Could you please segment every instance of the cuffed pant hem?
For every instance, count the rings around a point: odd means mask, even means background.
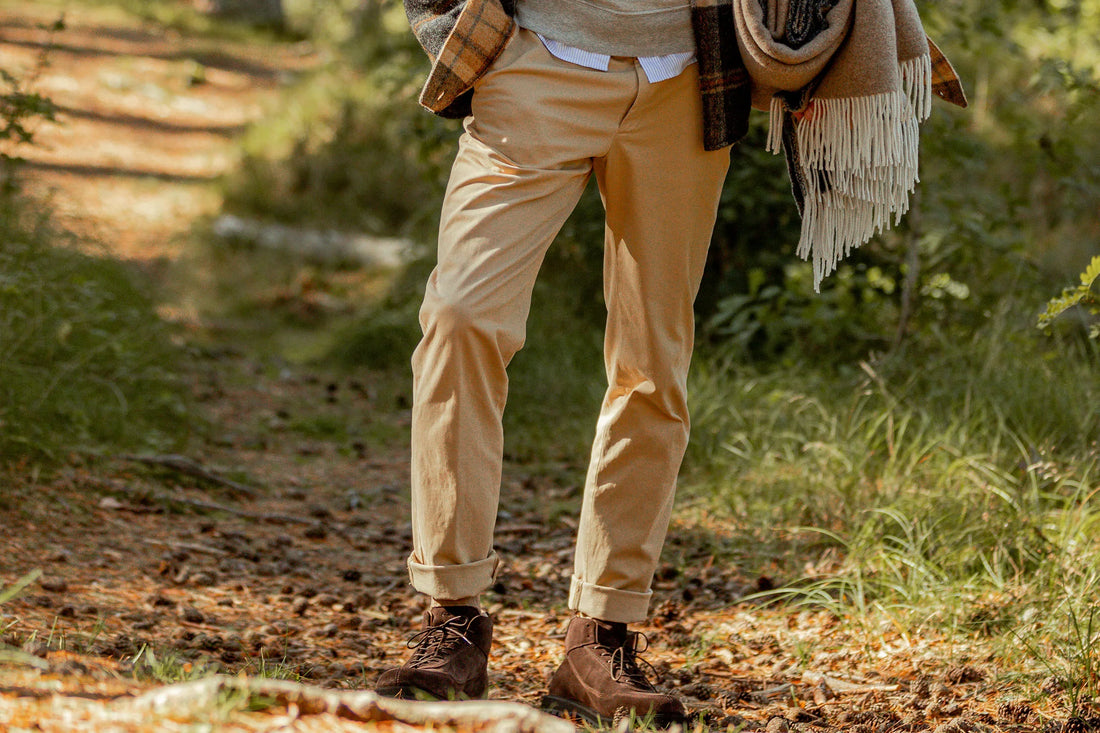
[[[637,623],[646,620],[652,591],[640,592],[620,590],[586,583],[575,576],[572,578],[568,606],[572,610],[600,620],[619,623]]]
[[[483,560],[459,565],[434,566],[418,563],[410,556],[407,563],[411,584],[417,591],[438,599],[455,599],[476,596],[489,588],[495,580],[500,562],[499,557],[495,551],[490,551],[490,556]]]

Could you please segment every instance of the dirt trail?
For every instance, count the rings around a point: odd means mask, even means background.
[[[57,8],[22,2],[0,8],[0,61],[6,69],[31,71],[45,53],[46,63],[33,82],[33,90],[48,96],[58,105],[58,124],[41,124],[36,131],[36,144],[17,151],[31,163],[27,175],[32,193],[49,196],[64,225],[104,244],[119,258],[145,260],[176,257],[195,218],[216,211],[220,201],[213,183],[235,163],[232,139],[261,115],[283,82],[315,62],[308,47],[270,46],[259,48],[183,36],[178,32],[94,8],[66,7],[63,30],[52,32],[48,29],[61,15]]]
[[[196,359],[192,374],[195,397],[211,427],[187,457],[209,472],[202,478],[180,461],[154,464],[126,457],[73,467],[48,482],[18,472],[2,477],[6,518],[0,536],[0,589],[37,567],[45,574],[0,609],[0,641],[23,651],[0,658],[0,729],[100,730],[106,725],[95,711],[163,684],[219,672],[297,679],[336,689],[360,689],[405,655],[404,640],[423,610],[406,585],[403,562],[411,547],[407,522],[407,449],[405,398],[360,380],[250,361],[229,351]],[[112,256],[141,263],[173,261],[187,248],[194,220],[219,211],[216,178],[235,164],[233,139],[275,99],[282,81],[314,62],[307,48],[287,44],[255,47],[187,36],[100,9],[70,9],[64,30],[51,35],[37,26],[56,20],[56,8],[23,2],[0,4],[0,67],[29,69],[48,45],[48,62],[34,86],[59,104],[61,124],[38,128],[39,147],[24,149],[32,192],[49,198],[66,227],[99,241]],[[710,728],[931,730],[960,718],[991,730],[1032,730],[1039,719],[1028,710],[1009,721],[985,669],[964,664],[966,651],[939,640],[869,629],[825,613],[793,613],[732,605],[758,584],[715,562],[712,547],[725,541],[722,528],[685,514],[677,518],[657,583],[650,660]],[[559,657],[581,467],[558,472],[508,466],[497,541],[507,566],[486,600],[497,621],[490,696],[536,704]],[[243,720],[249,705],[233,697],[210,715],[217,729],[320,729],[303,706],[270,701],[263,721]],[[384,438],[340,442],[294,429],[301,423],[356,421]],[[118,720],[106,728],[137,731],[142,725]],[[147,729],[172,728],[163,720]]]

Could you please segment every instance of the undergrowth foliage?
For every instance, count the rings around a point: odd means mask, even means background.
[[[399,4],[375,2],[352,3],[313,4],[308,14],[311,38],[321,46],[336,54],[334,62],[321,67],[289,92],[293,101],[278,115],[251,129],[245,139],[241,168],[227,181],[226,206],[229,210],[270,219],[369,232],[373,234],[432,236],[455,139],[455,122],[441,120],[421,110],[415,102],[416,88],[429,63],[407,28],[407,21]]]
[[[727,556],[748,572],[774,572],[778,587],[767,598],[827,610],[872,634],[882,627],[943,632],[1003,639],[1006,657],[1020,656],[1016,635],[1026,634],[1035,651],[1029,661],[1038,676],[1046,675],[1043,659],[1062,659],[1062,667],[1078,667],[1100,650],[1094,630],[1081,630],[1100,591],[1100,419],[1100,383],[1095,380],[1097,353],[1077,354],[1078,341],[1056,347],[1036,332],[1013,333],[1002,321],[994,330],[966,344],[943,344],[934,356],[913,351],[862,363],[859,371],[811,369],[804,365],[762,370],[718,358],[699,365],[693,384],[693,437],[686,478],[687,492],[734,532]],[[1073,644],[1091,649],[1074,655]]]
[[[118,262],[85,254],[75,249],[73,238],[51,224],[48,209],[20,194],[16,154],[20,145],[33,144],[36,124],[53,119],[54,106],[50,100],[30,90],[29,80],[47,61],[42,55],[35,70],[22,77],[5,70],[0,76],[7,90],[0,97],[0,154],[3,158],[0,192],[0,365],[0,463],[60,458],[72,451],[170,442],[186,424],[182,387],[172,368],[178,354],[150,299],[136,287],[130,273]]]
[[[148,297],[137,289],[129,272],[119,262],[93,257],[60,245],[65,236],[42,221],[31,222],[17,210],[27,205],[19,199],[8,197],[0,202],[4,215],[0,228],[5,243],[0,252],[0,461],[64,457],[69,451],[117,446],[152,446],[172,443],[187,421],[183,390],[173,367],[179,356]]]

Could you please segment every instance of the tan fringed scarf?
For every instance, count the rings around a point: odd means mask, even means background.
[[[813,261],[815,289],[850,251],[899,221],[909,207],[909,196],[918,180],[918,123],[929,117],[933,84],[932,53],[912,0],[839,0],[825,13],[823,27],[796,49],[785,43],[788,15],[797,6],[804,11],[807,3],[796,0],[733,0],[738,43],[751,82],[753,106],[771,112],[768,149],[775,152],[785,147],[795,195],[804,216],[798,254]],[[821,11],[833,3],[818,0]]]

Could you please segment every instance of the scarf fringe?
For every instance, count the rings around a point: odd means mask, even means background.
[[[779,154],[782,150],[782,143],[783,121],[786,105],[783,99],[778,95],[774,95],[770,101],[768,135],[766,143],[766,150],[774,154]]]
[[[909,197],[918,181],[919,125],[931,112],[931,58],[926,54],[899,64],[901,86],[897,91],[853,98],[813,99],[804,112],[795,116],[795,135],[806,189],[801,236],[797,252],[800,257],[813,260],[815,292],[819,290],[822,279],[835,270],[840,260],[875,235],[897,224],[909,209]],[[778,95],[771,100],[767,150],[778,153],[783,147],[784,102]]]
[[[923,122],[930,117],[932,106],[932,80],[933,76],[931,54],[923,54],[915,58],[899,64],[903,88],[918,122]]]

